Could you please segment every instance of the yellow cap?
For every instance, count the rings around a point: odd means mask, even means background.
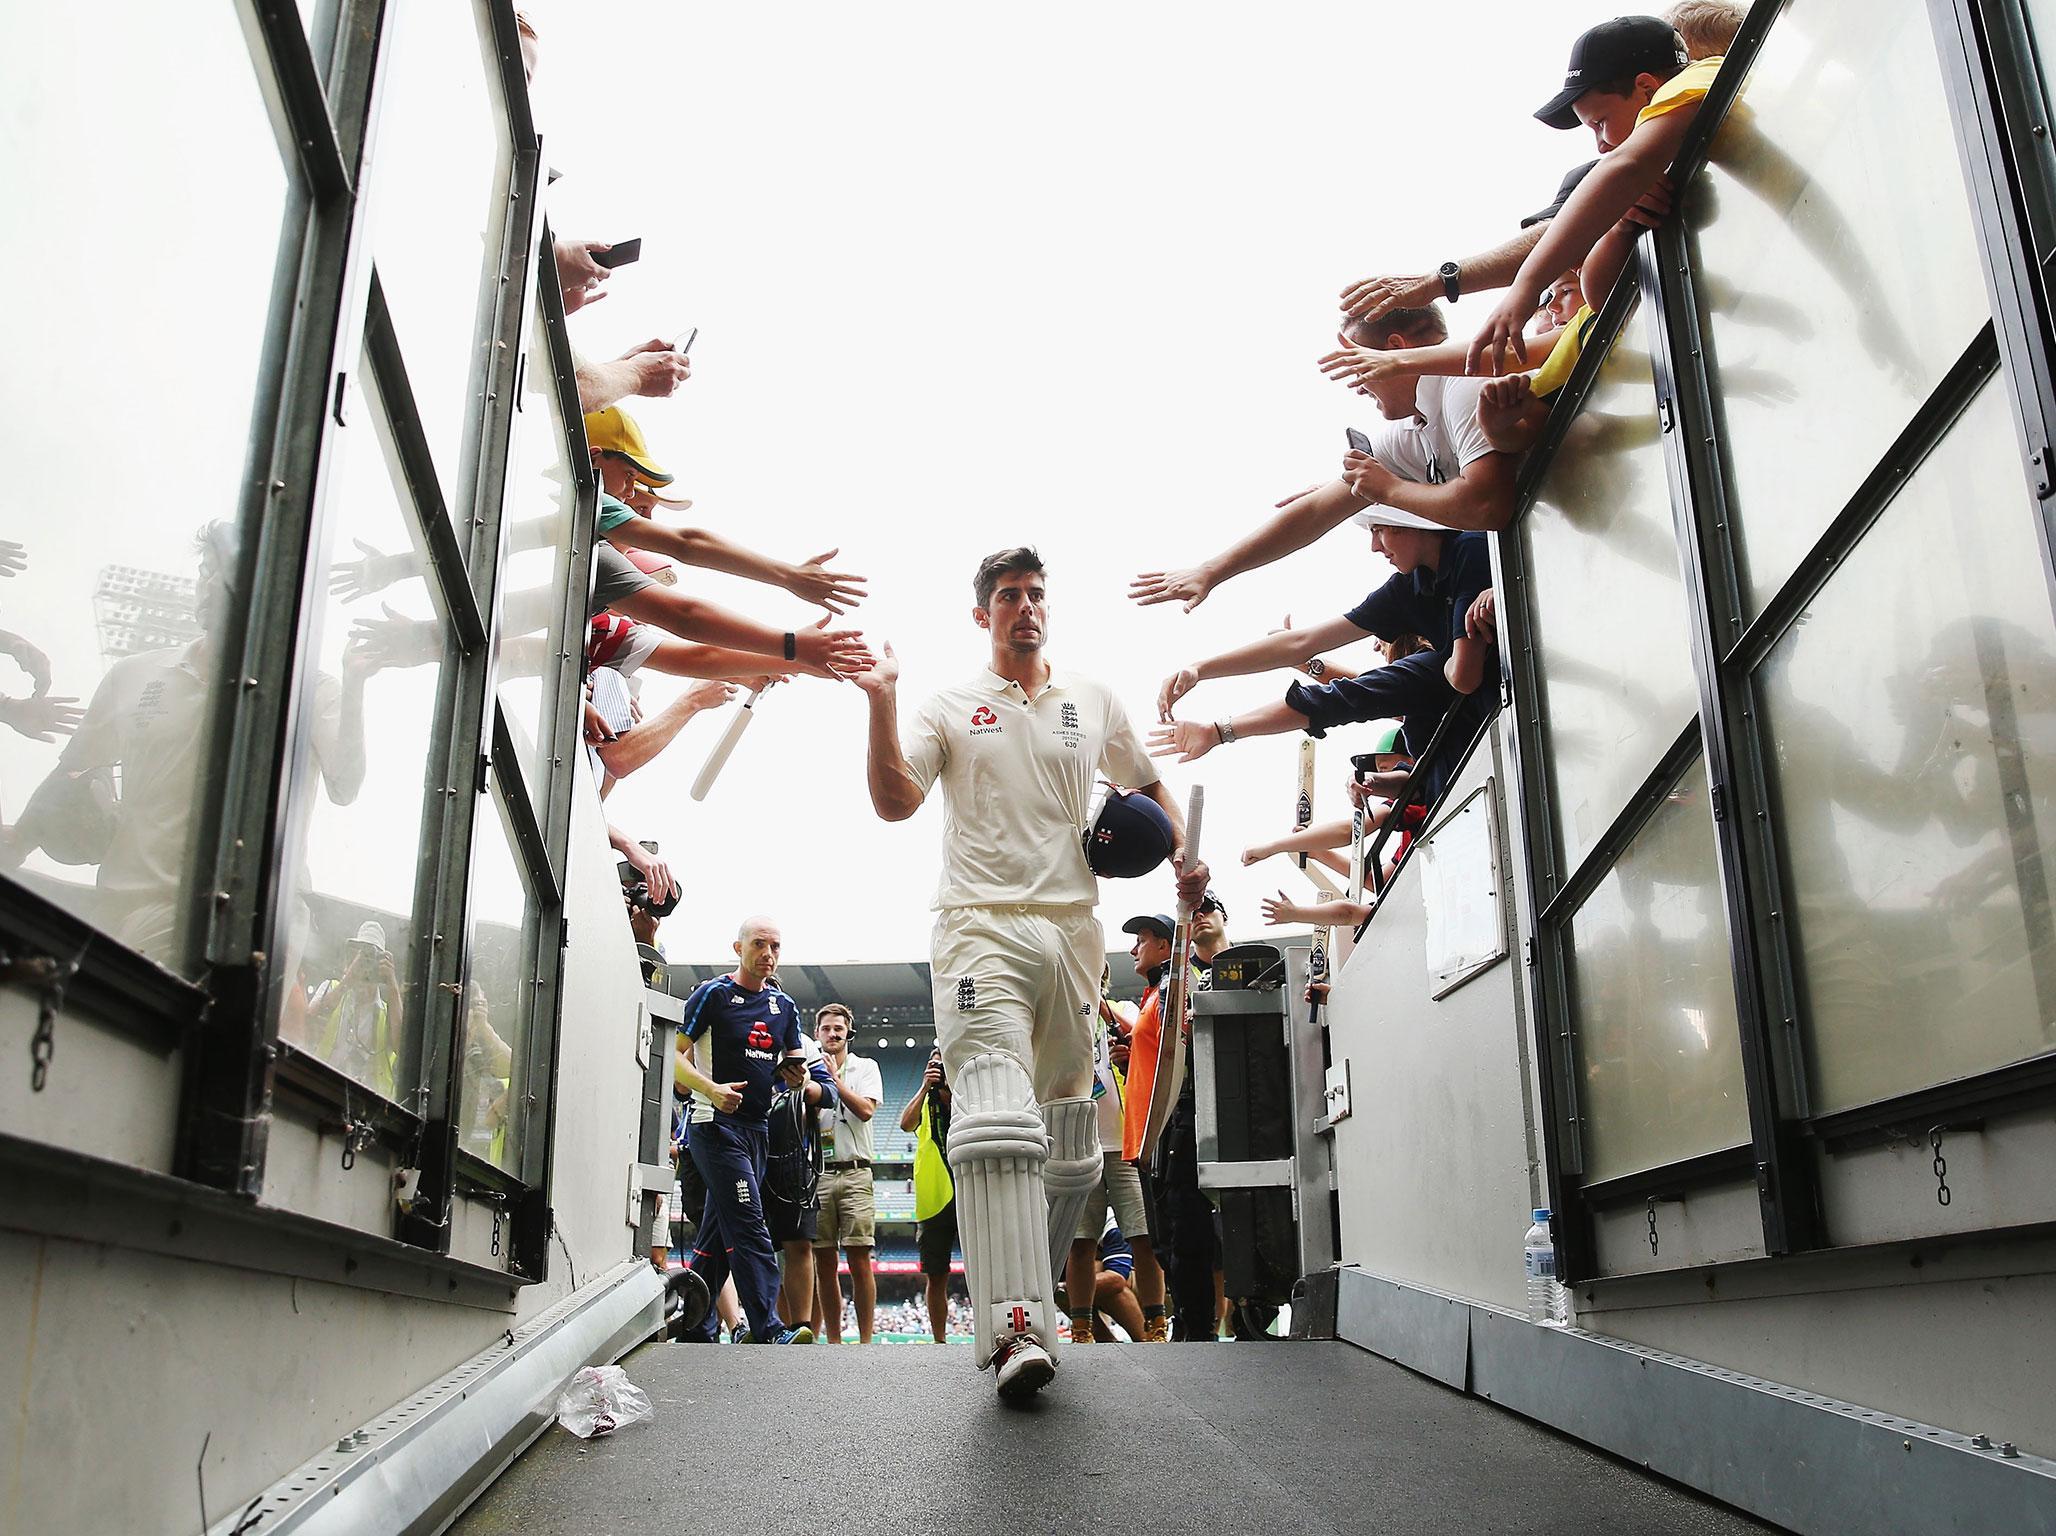
[[[643,479],[655,485],[669,485],[676,477],[655,463],[638,426],[619,406],[587,414],[584,419],[588,444],[592,450],[616,452],[631,461],[640,472]]]

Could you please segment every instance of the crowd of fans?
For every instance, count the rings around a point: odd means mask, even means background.
[[[1387,721],[1350,778],[1352,805],[1380,827],[1437,731],[1459,749],[1492,710],[1500,668],[1489,536],[1510,524],[1521,455],[1533,446],[1638,238],[1671,214],[1668,170],[1743,17],[1740,5],[1687,0],[1663,16],[1617,17],[1576,39],[1563,86],[1535,116],[1554,128],[1590,130],[1599,156],[1564,175],[1553,199],[1493,249],[1415,276],[1372,276],[1343,290],[1340,346],[1317,360],[1322,373],[1372,401],[1383,421],[1371,432],[1352,430],[1338,476],[1282,501],[1249,532],[1195,564],[1137,575],[1133,600],[1195,608],[1224,582],[1301,550],[1348,521],[1358,524],[1394,573],[1340,617],[1274,631],[1176,669],[1160,686],[1152,751],[1188,763],[1247,737]],[[681,1060],[678,1137],[685,1173],[681,1217],[700,1213],[722,1230],[695,1234],[692,1268],[721,1293],[697,1338],[743,1337],[776,1342],[875,1337],[870,1125],[882,1092],[876,1066],[849,1052],[849,1013],[837,1003],[817,1012],[810,1037],[774,979],[779,936],[767,919],[752,919],[737,937],[738,971],[694,992]],[[827,568],[835,552],[789,567],[654,517],[672,481],[617,400],[626,393],[669,394],[690,376],[690,360],[656,342],[581,376],[593,462],[604,484],[586,732],[604,784],[641,766],[683,722],[637,716],[631,679],[646,664],[716,681],[698,706],[802,672],[830,676],[865,664],[862,637],[844,629],[777,636],[661,587],[653,557],[752,575],[822,605],[831,619],[863,596],[863,579]],[[1072,1341],[1215,1339],[1224,1318],[1217,1215],[1199,1185],[1191,1081],[1147,1166],[1141,1149],[1173,948],[1173,920],[1146,912],[1123,924],[1146,993],[1135,1010],[1103,1001],[1096,1027],[1096,1082],[1105,1179],[1078,1227],[1060,1283]],[[899,1121],[916,1139],[915,1187],[924,1296],[887,1306],[885,1330],[944,1338],[963,1307],[947,1290],[956,1233],[946,1147],[951,1093],[938,1050]],[[708,1103],[763,1102],[770,1155],[764,1213],[722,1208],[723,1146],[700,1157],[693,1138],[724,1135]],[[1202,682],[1275,670],[1296,673],[1273,704],[1211,721],[1178,716]],[[1353,819],[1305,826],[1244,851],[1245,863],[1296,852],[1343,873]],[[1355,892],[1308,904],[1279,893],[1262,908],[1270,923],[1361,923],[1371,908]],[[604,246],[559,247],[568,310],[605,293]],[[1225,942],[1225,907],[1210,891],[1194,917],[1192,987],[1202,989]],[[1504,290],[1470,342],[1453,342],[1439,301]],[[661,859],[616,834],[625,876],[660,898],[672,879]],[[1425,790],[1397,829],[1407,833],[1444,786],[1456,751],[1419,763]],[[737,1003],[749,1009],[756,1052],[721,1044]],[[1377,659],[1361,668],[1339,654],[1365,640]],[[848,1259],[852,1294],[839,1290],[838,1249]]]
[[[1370,434],[1352,430],[1340,475],[1283,501],[1251,531],[1193,565],[1140,573],[1130,587],[1137,603],[1197,606],[1224,582],[1300,550],[1347,521],[1360,525],[1397,573],[1340,618],[1273,632],[1176,670],[1161,686],[1153,750],[1187,763],[1246,737],[1302,731],[1317,737],[1348,722],[1398,721],[1397,752],[1352,776],[1349,792],[1381,826],[1393,792],[1446,718],[1452,747],[1461,748],[1492,708],[1498,675],[1496,602],[1486,535],[1509,526],[1520,456],[1538,442],[1554,395],[1572,374],[1597,310],[1627,267],[1635,240],[1671,214],[1669,168],[1744,17],[1741,4],[1683,0],[1662,16],[1616,17],[1576,38],[1563,86],[1534,116],[1557,130],[1589,129],[1599,156],[1565,174],[1553,199],[1495,248],[1416,274],[1367,277],[1343,290],[1341,346],[1318,359],[1321,372],[1372,401],[1385,421]],[[1209,721],[1177,717],[1179,703],[1210,679],[1270,671],[1300,671],[1275,704]],[[1246,850],[1245,863],[1288,851],[1347,868],[1331,855],[1352,837],[1347,819],[1302,829]],[[1361,923],[1370,906],[1349,896],[1310,904],[1281,893],[1264,904],[1272,922]],[[1452,342],[1439,301],[1504,289],[1486,322],[1468,343]],[[1456,751],[1422,765],[1427,801],[1441,792]],[[1333,653],[1366,638],[1378,646],[1378,663],[1362,671]]]

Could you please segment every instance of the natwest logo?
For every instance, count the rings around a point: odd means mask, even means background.
[[[998,718],[994,710],[988,706],[979,706],[970,717],[970,725],[988,727],[998,724]]]
[[[774,1040],[769,1030],[762,1021],[753,1021],[752,1025],[747,1037],[747,1045],[757,1050],[768,1050],[773,1046]]]

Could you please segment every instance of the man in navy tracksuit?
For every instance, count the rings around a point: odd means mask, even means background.
[[[778,1265],[766,1218],[762,1195],[768,1146],[767,1115],[776,1078],[798,1087],[807,1078],[796,1005],[771,980],[782,947],[778,927],[766,917],[746,920],[734,946],[740,962],[735,971],[700,984],[687,999],[684,1011],[686,1077],[693,1091],[687,1149],[707,1188],[707,1197],[690,1264],[715,1295],[732,1271],[754,1343],[808,1343],[812,1331],[787,1327],[777,1315]],[[712,1342],[716,1320],[712,1310],[698,1332],[699,1341]]]

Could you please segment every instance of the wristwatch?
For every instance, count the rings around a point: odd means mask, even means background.
[[[1440,279],[1446,299],[1453,303],[1459,299],[1461,269],[1456,261],[1444,261],[1437,270],[1437,274]]]
[[[1311,677],[1318,680],[1324,676],[1327,669],[1325,662],[1320,657],[1313,657],[1303,664],[1303,670]]]
[[[783,655],[785,660],[792,661],[796,659],[796,634],[792,632],[786,632],[783,637]]]
[[[1237,737],[1231,718],[1217,721],[1215,727],[1221,744],[1225,745],[1235,742]]]

